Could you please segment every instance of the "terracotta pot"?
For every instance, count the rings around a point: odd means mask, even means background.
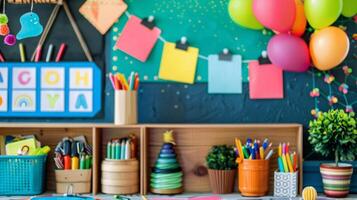
[[[216,170],[208,169],[209,178],[212,191],[212,193],[217,194],[223,194],[232,193],[234,189],[234,185],[235,179],[236,170],[235,169],[231,170]]]
[[[349,193],[349,189],[351,180],[351,177],[353,173],[353,168],[351,164],[341,163],[340,162],[338,167],[336,167],[334,163],[330,163],[326,164],[321,164],[320,167],[320,172],[321,174],[324,187],[324,192],[326,196],[338,198],[346,197]]]

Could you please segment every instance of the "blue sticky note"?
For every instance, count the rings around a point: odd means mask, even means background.
[[[233,55],[231,61],[224,60],[220,60],[218,55],[210,55],[208,58],[208,93],[225,94],[238,94],[242,93],[242,59],[240,55]]]

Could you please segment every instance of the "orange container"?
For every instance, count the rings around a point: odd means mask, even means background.
[[[252,160],[244,159],[242,163],[239,164],[238,169],[239,167],[238,174],[239,179],[238,188],[239,190],[243,196],[250,196],[252,197],[263,196],[267,194],[269,190],[269,160]]]

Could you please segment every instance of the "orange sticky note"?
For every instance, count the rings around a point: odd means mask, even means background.
[[[79,11],[100,33],[104,35],[110,28],[126,10],[127,8],[127,4],[122,0],[88,0],[80,7]]]
[[[283,71],[279,68],[272,64],[268,64],[260,65],[257,61],[253,61],[249,63],[249,89],[250,99],[283,99]]]
[[[150,28],[142,24],[141,25],[142,20],[135,16],[131,16],[125,26],[121,34],[116,43],[116,48],[117,48],[139,60],[143,62],[146,61],[156,42],[161,33],[160,29],[156,27]]]

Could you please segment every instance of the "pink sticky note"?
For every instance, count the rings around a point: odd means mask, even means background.
[[[250,99],[283,99],[283,71],[279,68],[272,64],[268,64],[260,65],[257,61],[253,61],[249,63],[249,87]]]
[[[145,62],[147,59],[157,40],[161,33],[161,29],[154,27],[151,29],[141,23],[141,19],[135,16],[131,16],[125,26],[121,34],[116,43],[116,48],[117,48],[130,55],[143,62]]]

